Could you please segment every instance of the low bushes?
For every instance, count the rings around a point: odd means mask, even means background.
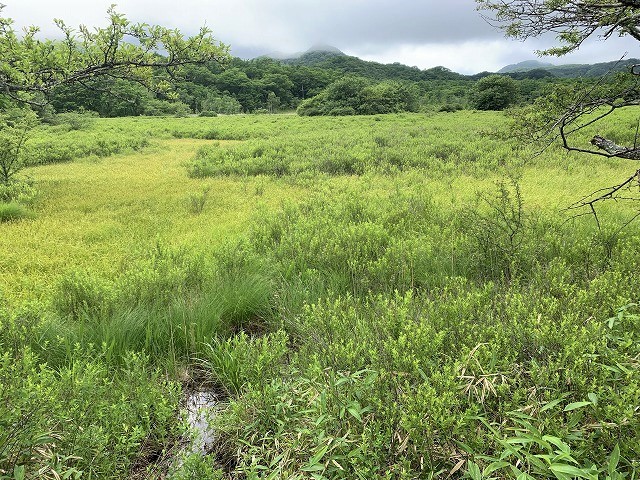
[[[378,122],[379,117],[372,117],[369,125],[361,121],[358,129],[352,128],[347,129],[349,119],[327,119],[327,128],[314,131],[285,131],[266,139],[256,138],[233,144],[212,144],[201,148],[195,157],[187,166],[189,175],[196,178],[235,175],[268,175],[277,177],[325,174],[333,176],[375,173],[391,174],[412,169],[420,169],[428,176],[437,178],[455,171],[463,171],[467,174],[477,176],[495,171],[504,165],[516,165],[517,161],[510,159],[516,146],[492,137],[479,128],[464,144],[447,138],[453,125],[450,117],[440,114],[434,128],[428,128],[421,124],[425,117],[416,116],[398,119],[398,123],[390,125],[386,122]]]
[[[628,272],[638,267],[621,240],[614,249],[612,260],[591,271],[574,262],[585,252],[568,227],[529,210],[517,183],[506,182],[479,196],[478,202],[444,216],[437,202],[417,189],[379,197],[362,190],[320,193],[299,206],[288,206],[272,218],[257,220],[241,254],[269,259],[281,279],[278,307],[283,319],[271,328],[284,328],[293,342],[288,362],[256,383],[231,382],[246,385],[217,422],[222,433],[219,456],[235,458],[235,473],[251,476],[263,471],[283,477],[312,473],[327,478],[405,476],[466,472],[467,476],[496,472],[508,478],[524,475],[548,477],[559,471],[592,479],[610,469],[622,475],[637,471],[640,424],[632,411],[637,402],[637,348],[627,341],[638,333],[637,310],[633,305],[615,314],[611,306],[632,301],[639,285]],[[209,367],[213,373],[226,371],[220,359]]]
[[[42,363],[28,348],[23,348],[16,357],[5,352],[0,357],[0,378],[2,382],[0,395],[0,478],[115,478],[124,476],[130,470],[133,460],[141,450],[153,451],[158,456],[178,433],[174,419],[180,392],[179,385],[165,380],[160,372],[148,366],[148,358],[138,354],[128,354],[124,360],[124,367],[115,374],[104,360],[104,353],[97,349],[92,352],[76,352],[71,363],[54,370]]]
[[[149,139],[142,136],[105,135],[104,133],[71,130],[55,137],[55,141],[49,137],[43,138],[35,137],[25,146],[24,154],[27,165],[39,165],[64,162],[93,155],[100,157],[105,157],[122,152],[141,149],[149,145]]]
[[[30,211],[24,206],[16,202],[11,202],[7,203],[0,203],[0,223],[22,219],[26,218],[30,218],[32,215]]]

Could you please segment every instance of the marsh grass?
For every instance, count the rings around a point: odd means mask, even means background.
[[[98,119],[60,139],[70,150],[94,143],[97,130],[122,143],[121,153],[95,160],[43,165],[28,171],[38,189],[35,219],[0,224],[0,360],[0,477],[24,469],[28,479],[44,468],[49,475],[122,478],[130,474],[135,458],[168,451],[180,432],[178,409],[181,372],[189,369],[230,396],[215,420],[218,436],[214,455],[188,461],[172,476],[187,479],[194,472],[214,478],[330,478],[531,477],[632,478],[639,470],[640,428],[637,415],[638,337],[638,225],[616,229],[636,212],[632,206],[612,203],[601,208],[602,230],[588,217],[572,218],[561,210],[581,195],[626,175],[632,163],[566,156],[553,146],[536,159],[505,132],[505,118],[495,113],[459,113],[311,119],[285,115],[171,119]],[[198,155],[208,178],[189,177],[185,166]],[[131,147],[141,137],[151,143],[140,152]],[[620,136],[628,123],[606,126]],[[193,213],[188,198],[202,194]]]
[[[170,293],[162,286],[152,283],[136,284],[136,291],[132,293],[130,279],[124,282],[96,287],[96,280],[88,276],[75,276],[62,282],[56,298],[67,299],[57,305],[57,313],[44,322],[33,346],[51,365],[63,365],[71,362],[78,349],[89,351],[96,346],[102,346],[104,357],[109,363],[121,365],[129,352],[143,352],[163,367],[175,372],[183,363],[189,363],[202,352],[205,344],[218,336],[225,337],[244,330],[258,332],[262,330],[274,311],[272,282],[261,272],[245,270],[231,277],[225,274],[204,280],[197,285],[191,284],[187,277],[181,276],[182,284],[172,283]]]

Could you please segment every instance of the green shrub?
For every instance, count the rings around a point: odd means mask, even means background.
[[[38,362],[36,357],[27,349],[23,349],[15,359],[5,352],[0,357],[0,377],[2,384],[0,391],[0,475],[10,478],[121,478],[127,474],[135,457],[142,447],[160,453],[170,441],[175,423],[174,418],[180,391],[178,385],[165,381],[157,370],[148,367],[148,358],[134,354],[127,355],[123,368],[115,374],[102,360],[100,351],[93,352],[94,359],[89,360],[76,351],[73,362],[58,371]],[[24,472],[24,477],[14,477],[15,472]]]
[[[24,206],[19,203],[13,201],[9,203],[0,203],[0,223],[18,220],[32,217],[32,213]]]
[[[193,194],[189,196],[188,206],[191,213],[195,215],[202,213],[211,187],[205,187],[201,192],[197,194]]]
[[[149,99],[144,108],[144,115],[155,116],[164,116],[171,115],[177,117],[186,117],[192,113],[191,108],[186,104],[182,102],[170,102],[165,100],[153,99]]]
[[[446,103],[448,104],[443,104],[439,109],[438,111],[443,112],[449,112],[449,113],[458,111],[463,110],[464,110],[464,106],[461,104],[456,104]]]
[[[367,442],[369,436],[362,433],[370,430],[370,409],[367,404],[371,386],[375,381],[376,373],[368,371],[354,372],[315,371],[313,377],[301,377],[288,381],[275,380],[258,386],[248,392],[244,398],[232,402],[225,416],[216,421],[216,425],[223,435],[219,448],[218,455],[232,458],[238,464],[234,472],[254,479],[260,472],[267,471],[280,478],[311,473],[329,478],[343,477],[348,478],[375,478],[379,472],[372,445]],[[258,439],[251,432],[261,432],[259,441],[241,441],[248,438]],[[231,447],[233,451],[225,451],[225,445]]]
[[[91,112],[65,112],[63,113],[59,113],[48,119],[46,123],[53,125],[64,125],[70,130],[84,130],[90,127],[94,119],[98,116],[97,113]]]
[[[526,211],[520,186],[514,178],[508,183],[499,180],[494,194],[478,193],[477,206],[468,208],[464,213],[461,226],[467,233],[474,244],[471,253],[473,266],[478,277],[509,282],[531,271],[533,263],[544,261],[544,248],[540,241],[544,234],[532,212]]]
[[[286,274],[289,281],[323,285],[336,293],[345,292],[356,294],[377,291],[407,290],[415,287],[437,284],[442,277],[439,266],[446,258],[442,243],[433,237],[447,227],[442,224],[437,206],[429,196],[418,191],[393,193],[384,198],[372,198],[363,188],[339,193],[334,191],[318,193],[300,206],[289,205],[273,217],[257,221],[251,233],[251,241],[259,255],[273,256]],[[298,283],[298,288],[308,288]]]
[[[32,203],[38,194],[38,191],[35,187],[32,182],[26,181],[13,181],[6,184],[0,183],[0,202],[5,204],[14,202],[23,205]]]

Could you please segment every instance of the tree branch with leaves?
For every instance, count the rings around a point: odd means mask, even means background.
[[[181,66],[211,62],[226,64],[230,59],[227,46],[215,40],[208,28],[202,27],[195,36],[185,37],[178,30],[141,23],[132,23],[112,6],[107,13],[109,23],[106,27],[92,28],[82,25],[77,29],[69,27],[61,19],[54,20],[63,37],[59,40],[42,40],[38,39],[39,27],[27,27],[20,36],[15,30],[11,19],[0,17],[0,91],[15,101],[38,104],[46,102],[46,95],[58,86],[86,82],[104,76],[138,82],[152,90],[166,92],[175,73]],[[0,15],[5,6],[0,4]]]
[[[25,161],[22,155],[23,147],[28,138],[30,130],[38,123],[35,113],[29,109],[14,108],[0,113],[0,185],[6,185],[10,183],[14,177],[25,165]]]
[[[82,25],[77,29],[70,28],[61,20],[54,20],[61,33],[61,40],[42,40],[38,38],[39,28],[32,25],[20,33],[15,30],[13,20],[2,16],[5,6],[0,3],[0,184],[7,185],[26,164],[21,153],[31,131],[37,124],[37,119],[29,107],[43,107],[48,101],[48,96],[57,88],[76,84],[92,88],[98,79],[126,80],[144,85],[147,89],[170,96],[171,81],[182,66],[212,62],[224,65],[230,60],[228,47],[214,39],[209,29],[203,26],[195,36],[185,37],[178,30],[141,23],[132,23],[112,6],[107,13],[109,23],[106,27],[92,28]],[[117,91],[99,93],[117,95]],[[16,105],[24,108],[16,110]]]
[[[616,34],[620,36],[628,35],[640,41],[640,0],[476,0],[479,10],[486,12],[483,16],[491,24],[505,31],[507,36],[523,40],[540,36],[546,33],[554,33],[560,45],[538,52],[544,55],[562,56],[579,48],[588,38],[598,34],[606,40]]]
[[[535,104],[519,113],[516,126],[523,135],[534,141],[545,141],[545,147],[558,140],[566,151],[585,153],[610,158],[640,160],[640,128],[636,128],[633,145],[620,145],[602,135],[595,134],[590,141],[576,134],[587,128],[595,128],[600,121],[621,110],[640,106],[640,65],[634,65],[626,72],[615,74],[609,73],[595,82],[586,83],[582,88],[559,86],[548,96],[537,99]],[[548,34],[556,34],[557,45],[537,53],[541,55],[562,56],[579,48],[588,38],[595,37],[605,40],[615,36],[629,36],[640,41],[640,0],[476,0],[478,8],[488,22],[504,31],[507,37],[523,40]],[[606,200],[637,200],[637,195],[629,195],[629,189],[638,188],[639,170],[619,184],[596,191],[571,206],[571,210],[585,207],[594,215],[599,226],[595,205]]]

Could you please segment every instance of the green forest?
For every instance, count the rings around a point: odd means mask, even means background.
[[[601,66],[591,65],[586,68],[567,69],[569,77],[541,69],[500,75],[502,83],[492,87],[500,90],[505,84],[509,95],[493,103],[482,99],[482,82],[488,77],[500,82],[488,72],[470,76],[459,75],[443,67],[421,70],[398,64],[387,65],[365,61],[339,53],[311,51],[294,60],[281,61],[265,57],[249,60],[230,58],[226,65],[215,62],[183,68],[170,98],[163,92],[152,92],[135,82],[105,78],[82,84],[57,88],[52,92],[50,105],[56,113],[83,110],[109,117],[147,115],[162,116],[173,115],[177,116],[252,113],[298,112],[303,115],[324,114],[337,115],[405,112],[452,111],[468,108],[487,110],[502,110],[513,105],[529,103],[547,91],[550,85],[595,81],[613,68],[621,70],[633,64],[633,59],[614,65]],[[103,91],[118,91],[118,96],[102,95]],[[319,112],[314,105],[323,105]]]
[[[107,27],[73,29],[57,20],[61,38],[42,40],[35,28],[18,31],[0,6],[0,480],[53,479],[472,479],[635,480],[640,474],[640,181],[638,137],[640,91],[635,60],[464,76],[441,67],[427,69],[366,61],[332,50],[311,50],[292,59],[235,59],[205,26],[192,37],[161,26],[134,23],[112,6]],[[506,35],[520,39],[565,29],[549,54],[563,56],[605,27],[612,33],[640,38],[637,2],[477,0],[479,10],[504,26]]]

